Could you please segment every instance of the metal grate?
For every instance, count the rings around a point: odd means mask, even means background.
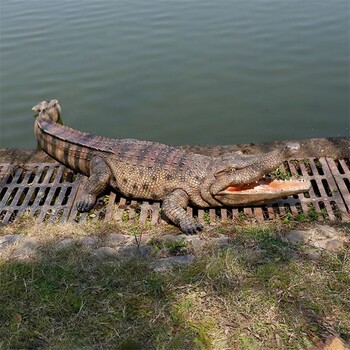
[[[331,158],[327,158],[327,163],[333,175],[334,179],[339,191],[339,193],[342,197],[347,211],[350,212],[350,160],[348,159],[335,160]]]
[[[35,163],[18,165],[5,163],[0,163],[0,225],[15,221],[24,215],[35,217],[38,222],[70,221],[81,222],[89,220],[108,220],[112,218],[122,221],[136,220],[142,223],[149,222],[152,226],[162,220],[159,202],[141,201],[131,200],[112,192],[108,193],[100,199],[94,209],[89,213],[78,213],[76,209],[76,202],[87,178],[81,175],[76,175],[70,170],[57,163]],[[330,158],[307,158],[296,160],[288,160],[281,168],[281,172],[288,172],[294,177],[310,180],[312,187],[309,192],[278,200],[262,206],[235,208],[220,208],[200,209],[191,207],[187,208],[188,213],[196,217],[202,223],[231,220],[239,218],[252,217],[260,221],[267,220],[286,215],[297,215],[315,212],[320,220],[324,219],[350,221],[350,159],[335,160]]]
[[[30,216],[36,218],[39,222],[54,221],[64,221],[69,217],[70,211],[74,202],[79,182],[76,174],[70,170],[56,163],[33,163],[24,165],[0,164],[0,223],[5,224],[16,220],[24,215]]]

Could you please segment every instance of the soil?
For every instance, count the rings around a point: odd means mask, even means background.
[[[328,157],[336,159],[349,158],[350,156],[350,137],[335,137],[331,138],[315,138],[300,140],[298,140],[301,146],[299,151],[295,156],[296,158],[315,157]],[[256,144],[253,143],[249,144],[217,145],[218,146],[208,145],[184,145],[179,147],[186,150],[197,153],[210,156],[218,156],[227,153],[240,151],[244,154],[257,154],[267,152],[284,145],[289,141],[275,141],[266,143]],[[26,163],[49,162],[54,162],[54,160],[42,151],[37,151],[32,149],[16,148],[5,148],[0,150],[0,162],[17,162]]]

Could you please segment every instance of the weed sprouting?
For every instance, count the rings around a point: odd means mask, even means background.
[[[277,179],[282,180],[289,180],[291,177],[291,173],[288,171],[282,170],[281,168],[277,168],[274,172],[270,173]]]

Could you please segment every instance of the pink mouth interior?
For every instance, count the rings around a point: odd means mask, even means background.
[[[251,183],[240,185],[229,186],[225,191],[233,192],[237,192],[254,189],[259,186],[267,190],[272,191],[277,191],[290,190],[294,188],[297,190],[300,186],[300,183],[297,181],[284,181],[266,178],[261,179]]]

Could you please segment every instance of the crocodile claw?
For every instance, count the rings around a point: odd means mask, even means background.
[[[181,223],[180,222],[180,227],[182,231],[186,234],[194,234],[203,230],[204,226],[201,224],[194,221],[190,223],[189,222]]]
[[[95,204],[96,202],[96,197],[90,194],[85,194],[87,195],[82,196],[82,198],[77,204],[77,210],[80,212],[87,212],[91,210]]]

